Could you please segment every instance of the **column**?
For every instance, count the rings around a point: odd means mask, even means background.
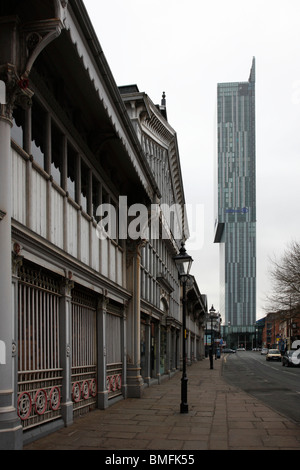
[[[156,376],[158,380],[158,384],[160,384],[161,379],[160,368],[160,359],[161,341],[161,325],[160,321],[157,325],[156,332],[155,331],[156,335]]]
[[[140,317],[140,258],[141,260],[140,249],[143,243],[139,240],[127,240],[127,289],[131,292],[132,296],[131,300],[128,305],[127,326],[127,397],[138,398],[142,397],[143,385],[143,380],[141,375],[140,352],[140,328],[141,324]]]
[[[72,315],[71,292],[74,287],[74,283],[69,279],[66,278],[63,282],[61,286],[60,311],[60,336],[61,366],[63,370],[62,389],[61,405],[62,415],[65,425],[67,426],[73,423],[73,404],[71,395],[72,391],[71,385],[72,383],[71,372],[72,364]]]
[[[145,356],[145,375],[143,378],[144,382],[149,385],[150,384],[151,376],[151,323],[150,318],[151,317],[147,316],[145,326],[145,351],[146,349]]]
[[[126,381],[127,375],[127,345],[126,347],[127,341],[126,343],[127,335],[127,312],[126,308],[127,306],[127,302],[124,307],[123,316],[121,324],[121,330],[122,352],[122,394],[124,398],[127,398],[127,379]]]
[[[171,326],[169,325],[168,324],[166,329],[167,331],[167,372],[170,378],[171,375],[172,365],[172,335]]]
[[[108,392],[106,384],[106,366],[107,362],[106,347],[106,325],[107,305],[109,300],[105,297],[103,297],[98,301],[97,312],[97,345],[98,343],[97,372],[98,381],[97,388],[97,407],[101,409],[106,409],[108,406]]]
[[[18,381],[18,325],[19,317],[18,313],[19,309],[19,270],[23,263],[23,256],[20,255],[21,248],[18,243],[14,243],[13,247],[12,256],[12,295],[13,329],[12,355],[13,359],[13,380],[16,385]],[[14,406],[17,408],[17,391],[16,389]]]
[[[14,326],[14,319],[12,287],[11,231],[11,212],[12,208],[11,191],[11,130],[12,122],[10,113],[5,103],[0,103],[0,217],[0,258],[1,262],[0,285],[0,395],[0,450],[16,450],[22,448],[22,428],[20,420],[17,415],[15,400],[17,390],[17,386],[13,372],[13,354],[15,351],[13,334]]]
[[[23,440],[22,428],[15,405],[17,390],[14,374],[14,357],[16,353],[16,343],[13,337],[16,326],[14,320],[12,282],[11,231],[12,200],[11,195],[11,137],[12,115],[14,106],[22,106],[25,110],[30,102],[33,94],[29,87],[29,76],[32,65],[39,54],[47,45],[59,35],[63,26],[63,15],[65,10],[56,8],[57,16],[56,20],[35,22],[32,26],[34,32],[37,27],[42,38],[38,45],[30,53],[26,47],[27,36],[19,19],[15,14],[2,19],[0,31],[0,76],[1,80],[0,113],[0,256],[1,263],[0,284],[0,419],[0,450],[16,450],[22,448]]]
[[[179,344],[179,332],[176,326],[174,333],[174,371],[179,369],[180,367],[180,361]]]

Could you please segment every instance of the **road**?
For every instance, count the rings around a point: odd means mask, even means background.
[[[281,362],[269,362],[260,352],[248,351],[238,351],[236,354],[224,354],[223,372],[223,376],[225,380],[243,390],[294,421],[300,424],[300,367],[287,368],[282,366]]]

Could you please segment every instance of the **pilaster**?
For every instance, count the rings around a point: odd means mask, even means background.
[[[172,361],[172,333],[170,325],[167,325],[167,372],[170,378],[171,375]]]
[[[145,383],[150,384],[151,376],[151,322],[150,317],[147,317],[146,322],[146,349],[145,362],[146,360],[145,369],[145,375],[144,379]]]
[[[126,303],[124,307],[123,316],[121,326],[121,333],[122,339],[121,337],[122,345],[122,378],[123,376],[122,385],[122,394],[124,398],[127,398],[127,344],[127,310],[128,304]]]
[[[141,374],[140,351],[140,332],[141,324],[140,301],[140,265],[141,257],[140,250],[146,241],[140,239],[138,240],[127,240],[127,285],[132,294],[132,298],[128,305],[127,328],[127,336],[128,340],[127,345],[127,396],[138,398],[142,396],[143,390],[143,380]]]
[[[108,406],[108,392],[106,384],[107,355],[106,342],[106,326],[107,306],[109,301],[107,297],[103,296],[99,301],[97,307],[97,342],[98,346],[97,369],[98,384],[97,391],[97,407],[101,409],[106,409]]]
[[[67,3],[61,4],[55,2],[56,19],[43,19],[22,24],[16,15],[0,19],[0,71],[1,91],[0,114],[0,254],[1,265],[0,284],[0,426],[0,450],[14,450],[21,449],[23,444],[23,437],[22,428],[16,409],[17,385],[16,377],[17,359],[16,333],[17,329],[16,310],[17,295],[16,291],[17,281],[15,273],[12,274],[11,237],[12,197],[11,186],[12,177],[11,156],[11,128],[13,124],[13,107],[20,106],[25,109],[30,106],[33,93],[30,89],[29,75],[33,64],[40,53],[53,39],[59,35],[63,26],[62,17]]]
[[[74,287],[74,284],[71,280],[71,275],[69,272],[69,278],[65,278],[61,284],[60,315],[59,319],[60,323],[60,338],[61,364],[63,371],[61,405],[62,415],[65,425],[66,426],[72,424],[73,420],[73,404],[71,396],[72,391],[71,388],[71,383],[72,351],[71,344],[72,340],[71,336],[72,328],[72,306],[71,304],[72,296],[71,292]]]
[[[157,325],[156,334],[157,335],[156,340],[156,377],[159,385],[161,382],[160,363],[161,342],[161,324],[160,321]]]
[[[18,293],[19,287],[19,272],[20,268],[23,264],[23,256],[19,253],[21,253],[21,246],[15,242],[12,248],[12,321],[13,325],[12,338],[12,362],[13,380],[16,385],[18,382],[18,325],[19,297]],[[14,406],[17,410],[17,391],[18,393],[17,386],[14,389]]]
[[[12,279],[11,238],[11,213],[12,209],[11,190],[11,128],[12,124],[11,117],[12,111],[10,106],[5,103],[0,103],[0,209],[3,216],[0,221],[0,255],[1,263],[0,286],[0,401],[0,450],[16,450],[22,448],[22,427],[18,418],[15,404],[16,402],[17,384],[15,381],[15,361],[13,357],[16,349],[14,333],[15,329],[15,323],[13,302]]]

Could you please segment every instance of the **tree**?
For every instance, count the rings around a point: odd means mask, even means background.
[[[300,243],[293,240],[285,251],[282,257],[278,260],[275,258],[271,260],[271,268],[270,273],[272,281],[272,293],[267,298],[267,305],[266,310],[270,312],[288,311],[299,312],[300,306]]]

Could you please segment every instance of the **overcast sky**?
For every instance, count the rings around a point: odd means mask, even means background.
[[[185,192],[186,204],[204,208],[203,222],[196,242],[187,243],[187,250],[194,258],[192,273],[196,278],[200,291],[208,296],[208,303],[219,310],[219,246],[213,243],[214,233],[214,204],[215,198],[214,167],[216,156],[216,98],[218,82],[248,81],[253,55],[256,59],[256,152],[257,174],[257,318],[264,316],[265,298],[271,287],[269,279],[270,257],[280,256],[292,239],[300,241],[300,0],[274,0],[209,0],[109,0],[85,0],[85,4],[107,60],[118,85],[136,84],[156,104],[161,102],[162,91],[166,93],[168,120],[177,133]]]

